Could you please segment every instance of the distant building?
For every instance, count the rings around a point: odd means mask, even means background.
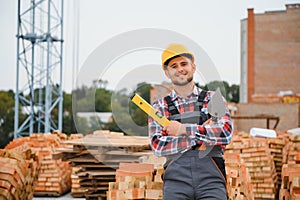
[[[252,102],[252,96],[256,94],[276,94],[282,91],[292,91],[297,94],[300,93],[300,13],[300,4],[286,4],[286,10],[278,11],[266,11],[268,12],[258,14],[254,13],[254,9],[248,9],[248,18],[241,20],[241,70],[240,93],[240,102],[243,103]]]
[[[107,123],[112,122],[112,113],[110,112],[78,112],[76,113],[77,117],[85,118],[89,124],[89,126],[92,122],[93,118],[99,120],[104,123]]]
[[[32,109],[31,106],[22,106],[21,109],[21,113],[26,114],[24,115],[28,115],[30,114]],[[33,113],[37,114],[38,112],[42,112],[43,110],[44,109],[40,106],[33,106]]]
[[[172,85],[171,83],[163,82],[162,84],[152,85],[152,89],[150,91],[150,102],[152,103],[156,100],[160,98],[162,98],[166,96],[171,92],[173,88],[172,89]]]

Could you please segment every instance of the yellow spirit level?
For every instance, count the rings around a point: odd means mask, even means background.
[[[163,127],[168,125],[170,122],[169,120],[155,109],[146,101],[140,96],[138,94],[134,94],[134,95],[131,99],[132,102],[134,103],[147,114],[151,117],[161,125],[163,126]]]

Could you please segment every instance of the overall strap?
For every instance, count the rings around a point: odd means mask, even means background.
[[[202,107],[203,109],[204,101],[205,97],[207,93],[207,91],[203,90],[202,90],[198,97],[198,101],[200,112],[200,124],[202,124],[210,118],[211,118],[211,116],[208,112],[208,114],[206,114],[202,112],[201,111]]]
[[[202,89],[198,97],[198,102],[197,103],[199,107],[199,111],[201,111],[202,107],[203,109],[204,101],[205,97],[207,93],[208,92]]]
[[[178,110],[171,99],[171,98],[170,96],[166,96],[165,98],[164,96],[164,99],[167,103],[168,107],[168,111],[169,111],[171,115],[175,115],[180,113],[179,112]]]
[[[171,115],[175,115],[180,113],[179,112],[175,105],[174,106],[174,102],[172,101],[170,96],[166,96],[165,98],[164,96],[164,99],[167,103],[168,107],[168,111],[169,111]],[[202,89],[198,97],[198,101],[196,105],[197,105],[199,106],[199,110],[200,112],[204,104],[204,100],[207,93],[208,92]]]

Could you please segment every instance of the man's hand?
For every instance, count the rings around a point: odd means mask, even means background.
[[[205,125],[210,124],[211,118],[210,118],[204,122],[203,125]]]
[[[176,121],[171,121],[170,124],[164,127],[163,130],[164,131],[170,136],[180,136],[186,134],[186,128],[185,124],[181,124],[180,122]]]

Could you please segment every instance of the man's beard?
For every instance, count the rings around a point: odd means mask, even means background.
[[[175,81],[171,82],[175,85],[178,86],[184,86],[188,84],[192,81],[193,81],[193,76],[192,76],[188,78],[187,79],[187,80],[183,82]]]

